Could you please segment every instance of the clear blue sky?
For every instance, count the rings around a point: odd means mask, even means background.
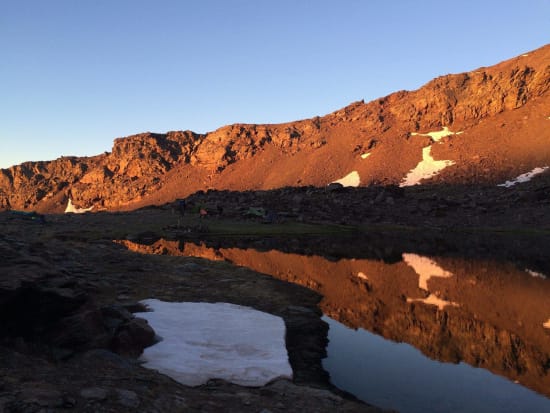
[[[416,89],[434,77],[490,65],[544,45],[550,41],[550,0],[468,0],[454,1],[432,0],[41,0],[0,0],[0,168],[28,160],[48,160],[64,155],[92,155],[111,150],[113,138],[146,131],[159,132],[188,129],[198,132],[207,132],[229,123],[276,123],[327,114],[357,100],[371,100],[401,89]]]

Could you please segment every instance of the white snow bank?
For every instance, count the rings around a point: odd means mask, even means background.
[[[71,198],[69,198],[67,206],[65,210],[65,213],[78,213],[76,214],[88,212],[92,210],[93,208],[93,206],[92,206],[88,208],[78,208],[73,205],[72,202]]]
[[[368,280],[368,277],[362,272],[358,272],[357,277],[359,277],[359,278],[364,280]]]
[[[531,171],[520,175],[513,180],[511,181],[507,181],[503,184],[499,184],[498,186],[507,187],[507,188],[515,185],[519,183],[522,183],[530,181],[533,177],[549,169],[549,165],[544,167],[537,167],[535,168]]]
[[[434,294],[430,294],[427,298],[421,299],[415,299],[407,298],[407,302],[421,302],[425,304],[437,306],[439,310],[443,310],[446,306],[458,306],[458,304],[450,301],[448,301],[441,299],[435,295]]]
[[[227,303],[197,303],[185,302],[179,303],[165,302],[154,299],[142,300],[153,312],[138,313],[140,317],[145,318],[163,341],[145,349],[141,359],[145,362],[144,366],[158,371],[185,385],[194,386],[201,385],[214,378],[221,379],[245,386],[261,386],[277,378],[292,378],[292,370],[289,363],[285,342],[285,325],[282,318],[246,307]]]
[[[360,183],[360,177],[357,171],[353,171],[341,179],[331,182],[334,183],[338,183],[344,186],[345,187],[358,187]]]
[[[549,328],[550,330],[550,318],[547,322],[543,323],[543,327],[545,328]]]
[[[456,162],[449,160],[434,160],[431,154],[431,146],[423,147],[422,154],[422,159],[414,169],[409,172],[400,184],[400,187],[416,185],[420,183],[421,180],[431,178],[446,167],[454,164]]]
[[[458,135],[463,133],[463,131],[457,132],[453,132],[448,129],[448,127],[444,126],[442,130],[440,131],[429,132],[424,134],[415,132],[411,133],[411,136],[430,136],[433,141],[437,142],[441,140],[443,138],[450,135]]]
[[[533,277],[538,278],[545,279],[547,278],[546,275],[542,274],[542,273],[531,270],[526,268],[525,271]]]
[[[419,275],[419,288],[428,291],[428,280],[432,277],[437,277],[448,278],[453,276],[454,274],[443,269],[430,259],[426,257],[410,253],[403,253],[402,258],[405,263],[413,268],[415,272]]]
[[[372,153],[365,153],[361,155],[361,158],[364,159],[368,158],[371,154]]]

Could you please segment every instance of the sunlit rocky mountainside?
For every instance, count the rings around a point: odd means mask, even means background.
[[[35,210],[41,212],[63,212],[70,197],[77,207],[112,210],[132,209],[148,205],[165,203],[204,189],[253,190],[297,186],[325,186],[337,180],[346,186],[436,184],[479,184],[496,185],[533,171],[542,173],[534,181],[548,181],[550,161],[550,44],[490,67],[482,67],[469,72],[438,77],[415,91],[400,91],[368,103],[357,102],[330,114],[309,119],[274,125],[233,124],[205,134],[177,130],[166,134],[146,133],[116,139],[111,152],[91,157],[63,157],[53,161],[28,162],[0,170],[0,208]]]

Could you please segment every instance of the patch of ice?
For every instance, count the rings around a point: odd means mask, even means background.
[[[368,277],[362,272],[358,272],[357,277],[358,277],[364,280],[368,280]]]
[[[289,363],[285,342],[285,325],[282,318],[246,307],[227,303],[219,303],[165,302],[154,299],[142,300],[153,312],[138,313],[140,317],[145,318],[162,339],[159,343],[145,349],[141,359],[145,362],[144,366],[158,371],[185,385],[194,386],[201,385],[214,378],[221,379],[245,386],[262,386],[277,378],[292,378],[292,370]]]
[[[419,275],[419,288],[428,291],[428,282],[431,277],[437,277],[448,278],[454,275],[450,272],[443,269],[430,259],[426,257],[410,253],[403,253],[402,258],[405,263],[413,268],[415,272]]]
[[[547,277],[547,276],[539,272],[534,271],[526,268],[525,271],[533,277],[544,279],[548,278]]]
[[[65,213],[74,213],[78,214],[87,212],[92,211],[93,207],[94,206],[92,206],[88,208],[78,208],[73,205],[72,202],[71,198],[69,198],[67,206],[65,210]]]
[[[422,159],[414,169],[410,171],[400,184],[400,187],[416,185],[420,183],[421,180],[431,178],[446,167],[454,164],[456,162],[449,160],[441,160],[435,161],[431,155],[431,146],[423,147],[422,154]]]
[[[458,306],[458,304],[450,301],[448,301],[441,299],[435,295],[434,294],[430,294],[429,296],[423,299],[415,299],[407,298],[407,302],[421,302],[428,305],[433,305],[437,306],[439,310],[443,310],[445,307],[450,306]]]
[[[360,183],[360,177],[358,172],[357,171],[353,171],[341,179],[331,182],[334,183],[339,183],[345,187],[358,187]]]
[[[547,322],[543,323],[543,327],[545,328],[549,328],[550,330],[550,318]]]
[[[368,158],[371,154],[372,153],[365,153],[361,155],[361,158],[364,159]]]
[[[417,133],[415,132],[411,133],[411,136],[429,136],[433,141],[438,142],[443,138],[450,135],[458,135],[463,133],[463,131],[457,132],[453,132],[448,129],[448,127],[444,126],[442,130],[440,131],[429,132],[424,134],[422,133]]]
[[[517,184],[520,183],[528,182],[529,181],[535,176],[542,173],[548,169],[549,169],[549,165],[544,167],[537,167],[535,168],[531,171],[520,175],[513,180],[511,181],[506,181],[505,183],[497,185],[508,188]]]

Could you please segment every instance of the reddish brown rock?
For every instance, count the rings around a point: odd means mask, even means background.
[[[431,145],[431,156],[436,160],[448,160],[455,162],[424,183],[497,184],[538,167],[550,165],[549,127],[550,105],[550,44],[537,50],[490,67],[437,78],[414,92],[401,91],[368,103],[357,102],[325,116],[277,125],[228,125],[206,134],[197,134],[189,131],[169,132],[165,134],[145,133],[115,140],[112,152],[92,157],[64,157],[50,162],[28,162],[0,171],[0,208],[35,210],[42,212],[63,212],[69,197],[81,208],[94,206],[96,210],[126,210],[154,204],[162,204],[203,189],[249,190],[311,185],[323,187],[356,170],[361,186],[397,184],[422,160],[424,147]],[[448,135],[435,145],[429,137],[412,135],[440,130],[444,127],[463,134]]]

